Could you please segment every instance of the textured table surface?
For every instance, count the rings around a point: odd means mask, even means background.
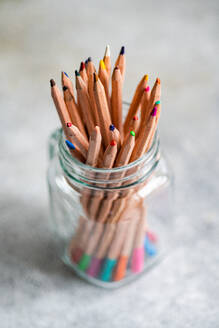
[[[159,3],[152,1],[92,1],[87,4],[80,1],[30,1],[0,1],[0,80],[1,128],[0,132],[1,148],[0,173],[1,177],[0,206],[1,211],[0,230],[0,328],[19,327],[25,328],[112,327],[184,327],[219,327],[219,251],[219,194],[218,181],[219,153],[218,68],[218,15],[219,1],[164,1]],[[46,141],[49,135],[59,123],[50,98],[49,80],[52,76],[59,81],[61,69],[72,74],[82,58],[91,56],[98,60],[103,54],[106,43],[111,45],[114,60],[122,44],[127,48],[127,70],[125,86],[125,99],[130,100],[136,83],[144,73],[148,73],[152,81],[158,74],[163,84],[163,113],[160,126],[161,142],[175,175],[175,212],[177,243],[167,258],[149,274],[129,285],[114,291],[103,290],[89,285],[77,278],[56,256],[48,219],[48,200],[45,176],[47,165]]]

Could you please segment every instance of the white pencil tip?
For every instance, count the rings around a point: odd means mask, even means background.
[[[109,45],[106,46],[105,55],[103,56],[107,57],[110,57],[110,49]]]

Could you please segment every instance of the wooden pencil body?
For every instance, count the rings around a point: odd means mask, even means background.
[[[123,134],[122,115],[122,79],[121,74],[119,69],[115,69],[113,75],[112,82],[112,86],[111,105],[111,113],[112,121],[115,126],[119,131],[121,135]]]
[[[69,89],[66,89],[64,92],[64,100],[70,116],[70,121],[73,125],[77,126],[80,131],[84,136],[87,140],[87,136],[80,114],[79,109]]]
[[[94,93],[99,119],[101,133],[103,140],[104,147],[106,148],[110,142],[109,129],[111,122],[109,110],[105,93],[104,89],[99,79],[94,83]]]
[[[135,91],[135,93],[131,102],[131,104],[125,120],[124,125],[124,133],[125,135],[128,133],[128,129],[130,124],[130,122],[132,119],[137,113],[140,105],[144,90],[146,88],[148,79],[147,76],[143,76],[143,77],[139,83]]]

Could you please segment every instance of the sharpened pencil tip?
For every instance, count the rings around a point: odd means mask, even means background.
[[[107,45],[105,51],[104,57],[110,57],[110,49],[109,45]]]
[[[157,84],[160,84],[161,83],[160,78],[157,78],[156,81]]]
[[[137,115],[133,117],[133,120],[136,121],[138,120],[138,116]]]
[[[85,60],[85,65],[87,65],[88,61],[88,59]]]
[[[67,73],[65,71],[64,74],[68,77],[69,77]]]
[[[162,102],[159,100],[155,102],[155,105],[158,105]]]
[[[150,77],[146,74],[144,78],[145,78],[145,81],[148,81],[149,78]]]
[[[69,149],[73,149],[74,151],[75,147],[69,140],[65,140],[66,144],[67,145]]]
[[[117,144],[115,140],[111,140],[110,144],[111,146],[115,146]]]
[[[93,61],[92,60],[91,56],[90,58],[89,56],[87,60],[89,61],[87,62],[89,62]]]
[[[110,131],[114,131],[115,129],[115,127],[112,123],[109,127]]]
[[[56,84],[54,80],[55,79],[50,79],[50,83],[51,87],[55,86]]]
[[[103,60],[100,60],[100,65],[101,69],[105,70],[106,68],[105,64]]]
[[[76,69],[75,71],[75,75],[76,77],[81,75],[79,73]]]
[[[80,66],[80,70],[81,72],[84,68],[85,70],[85,63],[83,62],[81,62]]]
[[[145,92],[149,92],[150,91],[150,87],[148,85],[144,90]]]
[[[63,91],[65,91],[69,88],[67,86],[63,86]]]
[[[154,107],[151,113],[151,116],[156,116],[157,112],[157,107]]]
[[[125,53],[125,48],[126,47],[122,46],[120,51],[120,55],[124,55]]]
[[[132,132],[131,130],[130,135],[135,136],[135,132],[133,130]]]
[[[65,124],[68,126],[66,127],[71,127],[73,125],[71,124],[73,123],[69,122]]]

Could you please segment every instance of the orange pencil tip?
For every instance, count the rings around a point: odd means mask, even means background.
[[[160,84],[161,82],[159,78],[156,79],[157,84]]]

